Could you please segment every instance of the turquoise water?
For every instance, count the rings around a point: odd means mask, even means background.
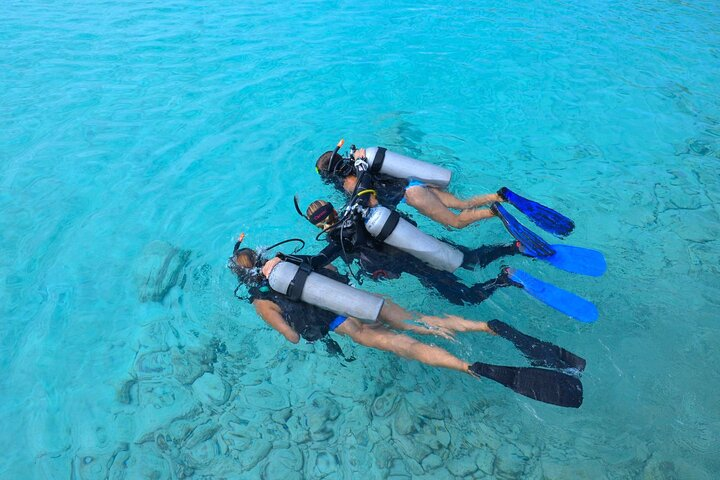
[[[581,2],[299,2],[50,2],[4,1],[0,25],[0,362],[1,478],[423,478],[714,478],[719,470],[720,393],[719,277],[720,23],[716,1]],[[610,268],[603,278],[578,277],[523,258],[509,263],[595,301],[601,313],[597,324],[579,324],[508,288],[480,306],[459,308],[426,293],[412,277],[367,288],[390,293],[408,307],[457,313],[476,319],[500,318],[529,333],[570,348],[587,359],[584,405],[578,411],[545,406],[491,383],[401,360],[339,340],[352,364],[329,355],[321,344],[288,345],[231,294],[236,283],[224,266],[237,233],[246,231],[248,244],[266,245],[293,235],[311,239],[315,230],[294,213],[291,198],[297,191],[305,203],[321,195],[340,200],[314,175],[313,160],[342,137],[358,145],[381,145],[449,167],[455,172],[453,191],[462,196],[506,186],[552,205],[577,220],[570,244],[604,250]],[[433,340],[465,358],[493,362],[522,362],[504,342],[467,334],[458,345]],[[422,229],[470,245],[507,240],[499,222],[487,222],[452,234],[421,218]],[[494,276],[501,262],[463,276],[474,282]]]

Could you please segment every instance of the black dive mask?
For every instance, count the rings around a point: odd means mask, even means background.
[[[327,203],[319,208],[308,217],[308,218],[315,226],[327,219],[335,213],[334,207],[331,203]]]
[[[354,173],[354,164],[347,158],[341,156],[335,153],[331,158],[326,171],[326,175],[338,176],[344,178]]]
[[[337,177],[344,178],[350,175],[354,172],[354,162],[349,158],[343,157],[337,153],[344,144],[344,140],[342,138],[335,147],[331,154],[327,167],[321,171],[318,171],[324,178],[333,180]]]

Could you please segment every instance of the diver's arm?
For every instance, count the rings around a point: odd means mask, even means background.
[[[313,270],[327,266],[341,255],[341,247],[331,240],[328,245],[316,255],[306,255],[296,256],[306,262],[309,263]]]
[[[253,304],[259,316],[268,324],[284,336],[289,341],[293,343],[298,343],[300,338],[297,332],[289,325],[285,321],[281,313],[281,310],[279,306],[273,302],[268,300],[254,300]]]

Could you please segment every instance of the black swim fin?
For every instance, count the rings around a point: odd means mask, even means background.
[[[567,369],[574,369],[581,372],[585,369],[586,364],[586,360],[562,348],[551,343],[540,340],[525,334],[515,329],[509,325],[499,320],[495,319],[488,322],[488,326],[501,337],[512,342],[514,346],[528,358],[533,366],[551,368],[562,370]]]
[[[574,230],[575,224],[571,219],[548,207],[536,202],[523,197],[517,194],[506,187],[503,187],[496,193],[502,198],[511,204],[528,217],[531,221],[544,230],[559,237],[564,237],[570,234]]]
[[[469,372],[476,377],[485,377],[501,384],[520,394],[541,402],[564,407],[579,408],[583,401],[583,385],[577,377],[556,371],[532,367],[519,367],[499,366],[476,362],[468,368]]]

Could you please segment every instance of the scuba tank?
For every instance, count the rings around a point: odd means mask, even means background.
[[[286,261],[282,261],[273,268],[268,279],[271,289],[288,296],[292,300],[298,300],[344,316],[350,316],[368,322],[376,321],[384,304],[384,298],[355,288],[311,271],[309,265],[303,262],[299,265]]]
[[[442,188],[447,187],[451,179],[452,172],[445,168],[389,151],[382,147],[372,147],[365,150],[370,173],[379,173],[398,178],[413,179]]]
[[[382,206],[371,207],[365,217],[365,225],[368,232],[378,240],[408,253],[436,268],[444,271],[453,272],[463,264],[464,254],[459,250],[439,240],[424,233],[401,217],[397,212]]]

